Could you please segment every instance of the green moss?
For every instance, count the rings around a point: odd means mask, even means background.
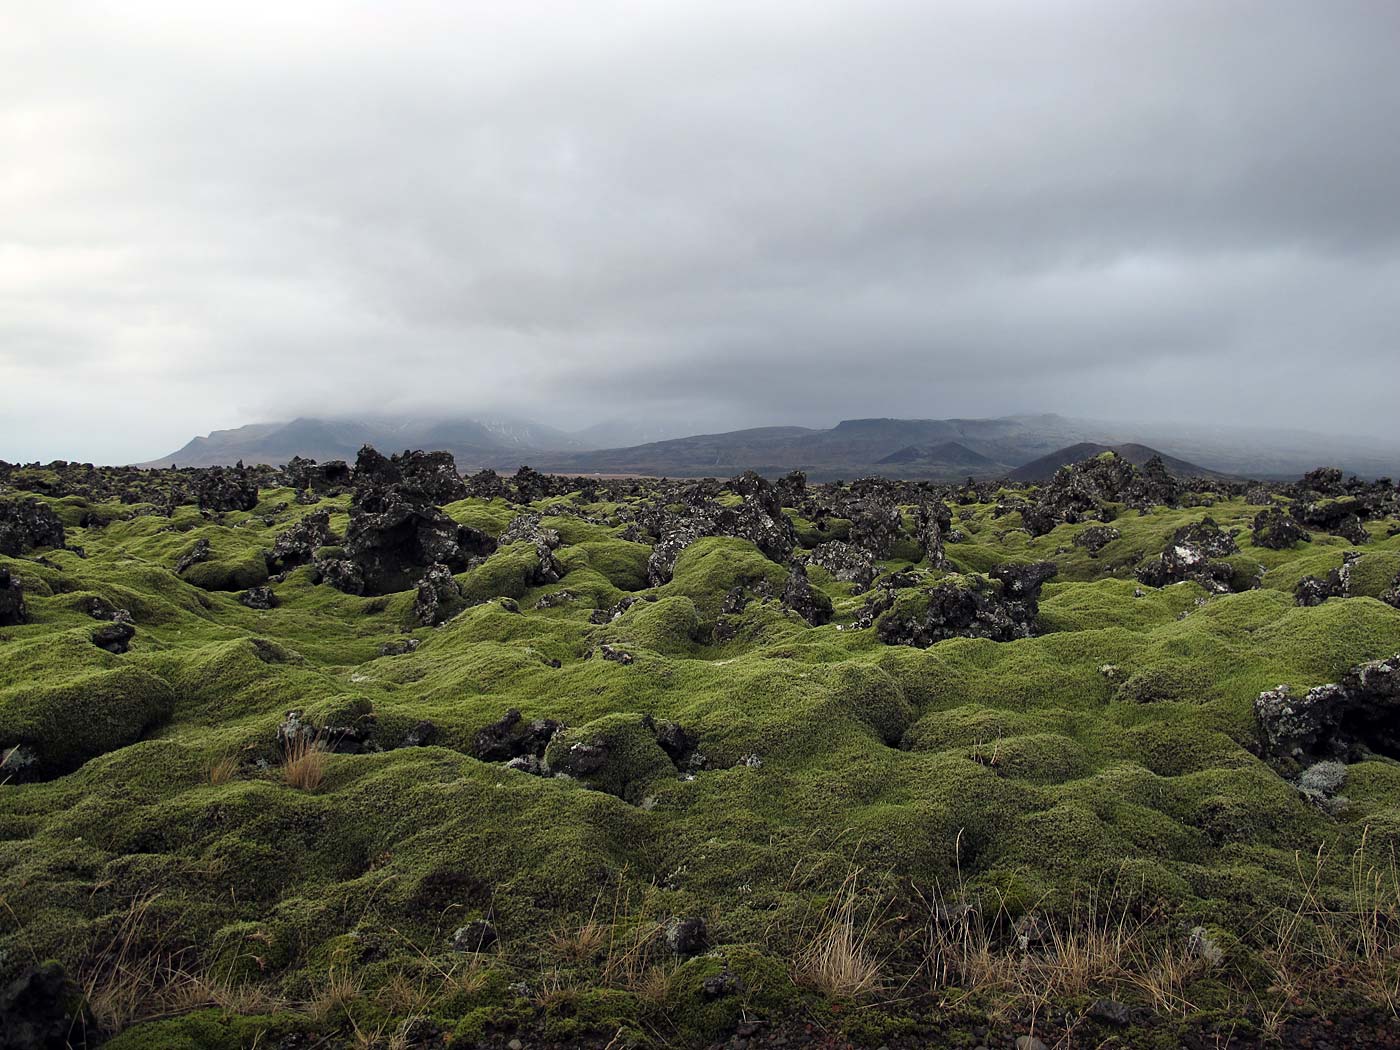
[[[1400,612],[1376,600],[1400,568],[1400,543],[1379,526],[1352,569],[1353,597],[1299,609],[1291,596],[1296,579],[1338,568],[1350,543],[1322,534],[1290,551],[1254,549],[1247,538],[1255,507],[1219,499],[1209,513],[1240,538],[1236,575],[1260,588],[1217,597],[1192,584],[1145,588],[1132,577],[1201,507],[1118,513],[1119,536],[1095,556],[1072,543],[1082,524],[1032,538],[989,503],[960,508],[947,569],[969,575],[1010,560],[1056,560],[1061,574],[1043,590],[1037,636],[1009,643],[955,638],[922,650],[886,645],[852,623],[870,598],[812,568],[809,580],[832,601],[837,623],[811,629],[777,600],[789,571],[740,539],[703,538],[682,551],[669,584],[647,587],[648,546],[620,540],[619,506],[550,499],[533,507],[560,536],[561,581],[542,583],[533,545],[510,544],[458,578],[472,604],[439,628],[414,628],[417,649],[381,657],[382,644],[405,641],[412,591],[361,599],[314,583],[306,566],[277,583],[278,609],[248,610],[229,592],[255,578],[280,529],[310,510],[269,489],[257,511],[210,520],[186,506],[167,517],[75,497],[55,502],[88,556],[62,551],[0,562],[24,579],[32,622],[0,631],[0,746],[32,745],[46,763],[37,781],[0,783],[0,982],[37,953],[79,969],[108,945],[135,900],[145,899],[191,961],[261,984],[290,1003],[314,998],[333,966],[353,971],[364,994],[324,1024],[203,1011],[134,1027],[113,1046],[245,1046],[301,1032],[334,1041],[397,1017],[383,995],[396,976],[432,985],[426,1013],[465,1046],[502,1035],[698,1046],[727,1038],[739,1017],[813,1016],[854,1038],[910,1038],[905,1007],[853,1014],[792,983],[793,963],[820,912],[855,868],[890,921],[887,965],[902,976],[920,928],[911,889],[959,886],[1018,915],[1032,909],[1067,923],[1084,896],[1107,887],[1138,916],[1212,925],[1242,973],[1255,963],[1261,920],[1297,902],[1297,858],[1325,846],[1342,860],[1318,876],[1317,893],[1345,901],[1354,851],[1400,848],[1400,764],[1378,756],[1348,767],[1347,809],[1330,817],[1257,757],[1253,702],[1262,688],[1332,682],[1357,662],[1400,653]],[[577,745],[605,756],[572,779],[547,778],[472,757],[478,733],[511,710],[565,724],[545,755],[558,769]],[[358,726],[366,753],[326,755],[323,784],[312,793],[285,785],[276,729],[291,709],[316,725]],[[669,977],[643,998],[598,951],[574,957],[555,947],[591,921],[643,942],[635,957]],[[138,630],[131,652],[117,657],[91,645],[93,600],[130,611]],[[705,915],[712,947],[683,962],[662,949],[658,931],[676,915]],[[499,537],[522,507],[474,498],[446,508],[455,519]],[[451,949],[452,930],[475,918],[492,922],[501,942],[474,962]],[[670,721],[693,734],[700,757],[682,772],[657,742],[656,726]],[[849,536],[849,521],[794,522],[804,546]],[[1188,993],[1221,1010],[1240,989],[1214,974]],[[203,538],[215,556],[177,576],[175,561]],[[906,534],[885,572],[920,557]],[[629,593],[639,599],[614,621],[591,622]],[[600,642],[634,655],[627,665],[601,658]],[[343,531],[347,499],[321,502]],[[231,757],[232,778],[212,784],[211,766]],[[723,611],[737,587],[743,612]],[[77,528],[88,512],[107,527]]]
[[[576,728],[563,730],[551,740],[545,757],[552,768],[571,772],[587,786],[635,803],[640,802],[653,782],[663,777],[675,778],[676,768],[657,742],[654,731],[637,715],[615,714],[601,717]],[[602,752],[601,762],[595,769],[592,763],[576,756],[589,749]]]
[[[264,1045],[270,1040],[302,1037],[309,1039],[314,1027],[306,1017],[290,1013],[258,1016],[245,1016],[214,1009],[207,1009],[169,1019],[146,1022],[130,1029],[103,1045],[114,1050],[243,1050],[250,1046]]]
[[[0,747],[32,746],[44,771],[50,774],[69,771],[86,760],[135,742],[170,715],[173,707],[173,694],[164,682],[134,667],[114,667],[109,670],[11,687],[0,692]]]

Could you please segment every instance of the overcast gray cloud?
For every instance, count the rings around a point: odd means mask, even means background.
[[[14,3],[0,7],[0,458],[149,459],[199,431],[294,415],[435,410],[514,415],[572,427],[626,414],[696,420],[707,426],[830,422],[854,415],[962,416],[1024,412],[1291,424],[1400,439],[1400,63],[1400,5],[1376,2],[918,2],[352,3]]]

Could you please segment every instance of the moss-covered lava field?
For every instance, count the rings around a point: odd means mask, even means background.
[[[1064,470],[1045,486],[737,478],[727,482],[458,475],[448,456],[366,452],[355,463],[151,472],[58,464],[0,467],[0,1014],[8,1014],[0,1047],[224,1048],[399,1047],[1122,1046],[1389,1045],[1400,1000],[1400,662],[1400,492],[1323,469],[1289,485],[1180,480],[1106,455]]]

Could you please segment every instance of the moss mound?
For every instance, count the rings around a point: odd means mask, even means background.
[[[1315,1013],[1366,1009],[1378,1002],[1364,966],[1339,956],[1332,989],[1283,971],[1275,921],[1306,913],[1315,943],[1359,944],[1357,885],[1394,892],[1388,857],[1400,844],[1400,761],[1363,750],[1331,780],[1266,762],[1254,702],[1284,682],[1300,693],[1400,651],[1400,610],[1383,600],[1400,572],[1400,535],[1372,513],[1364,546],[1321,530],[1279,549],[1251,542],[1260,504],[1238,489],[1174,494],[1175,505],[1117,502],[1061,521],[1021,489],[959,488],[941,565],[931,564],[914,529],[928,519],[926,489],[893,489],[887,506],[851,486],[829,507],[800,487],[783,490],[800,549],[879,538],[875,581],[843,582],[813,563],[804,597],[790,570],[746,538],[684,535],[668,582],[648,586],[648,558],[687,498],[742,510],[744,492],[701,482],[694,493],[660,483],[477,477],[445,514],[496,538],[524,515],[560,537],[549,558],[533,540],[509,542],[456,575],[462,602],[436,627],[414,618],[414,590],[361,598],[326,585],[305,559],[267,566],[278,536],[318,509],[343,536],[350,496],[293,491],[268,474],[256,507],[201,514],[182,475],[157,472],[129,483],[169,502],[121,502],[120,493],[54,496],[64,473],[26,468],[7,476],[61,519],[69,546],[0,559],[23,586],[28,620],[0,630],[0,988],[52,957],[91,993],[95,1030],[114,1047],[377,1045],[710,1045],[760,1022],[808,1025],[864,1045],[976,1045],[975,1030],[1030,1010],[1122,1045],[1186,1045],[1227,1015],[1257,1029],[1288,987]],[[1148,586],[1137,575],[1204,515],[1207,499],[1232,576]],[[1069,989],[1054,982],[1056,949],[1094,914],[1132,933],[1131,959]],[[1294,602],[1297,580],[1348,569],[1348,590],[1310,608]],[[137,1007],[121,1010],[108,978],[114,957],[147,982]],[[130,618],[129,652],[99,649],[93,631]],[[957,942],[1004,966],[973,975],[953,964]],[[1037,974],[1055,1007],[1028,1000],[1004,974]],[[1094,1019],[1098,999],[1123,1000],[1125,1024]],[[1017,591],[1016,580],[1048,559],[1059,574]],[[253,609],[238,596],[268,586],[277,603]],[[1170,971],[1175,982],[1159,1002],[1142,991]]]

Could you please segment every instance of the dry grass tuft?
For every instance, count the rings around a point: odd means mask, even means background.
[[[797,958],[797,978],[831,998],[859,999],[878,992],[884,985],[881,961],[873,952],[872,939],[878,923],[874,915],[859,924],[856,918],[858,872],[851,872],[818,922],[816,931]]]
[[[591,917],[578,926],[551,931],[547,939],[551,950],[564,960],[576,963],[590,962],[599,958],[610,941],[612,932],[607,925]]]
[[[207,1007],[215,1007],[236,1014],[270,1013],[284,1006],[283,1001],[260,985],[232,977],[233,963],[223,974],[198,964],[191,949],[172,947],[168,931],[175,922],[162,926],[154,912],[160,894],[150,894],[131,900],[107,942],[98,947],[78,970],[79,983],[93,1018],[102,1031],[115,1034],[138,1022],[172,1016]]]
[[[208,777],[211,785],[223,785],[233,780],[238,770],[238,762],[236,756],[230,755],[224,755],[215,761],[210,767]]]
[[[286,745],[283,769],[283,781],[287,786],[306,791],[316,791],[324,781],[328,753],[320,738],[298,736]]]
[[[328,970],[325,982],[315,996],[305,1004],[307,1012],[318,1021],[322,1022],[348,1012],[350,1006],[360,998],[362,990],[362,977],[348,973],[345,969],[332,966]]]
[[[1323,990],[1343,986],[1361,991],[1366,998],[1384,1004],[1393,1016],[1400,1016],[1400,873],[1394,851],[1387,860],[1377,864],[1368,858],[1367,832],[1348,863],[1349,885],[1344,893],[1329,895],[1322,890],[1329,857],[1322,847],[1306,861],[1300,854],[1297,861],[1299,891],[1295,905],[1271,916],[1264,927],[1262,956],[1273,977],[1269,997],[1274,1006],[1265,1009],[1265,1031],[1277,1031],[1292,1004],[1307,1001]]]

